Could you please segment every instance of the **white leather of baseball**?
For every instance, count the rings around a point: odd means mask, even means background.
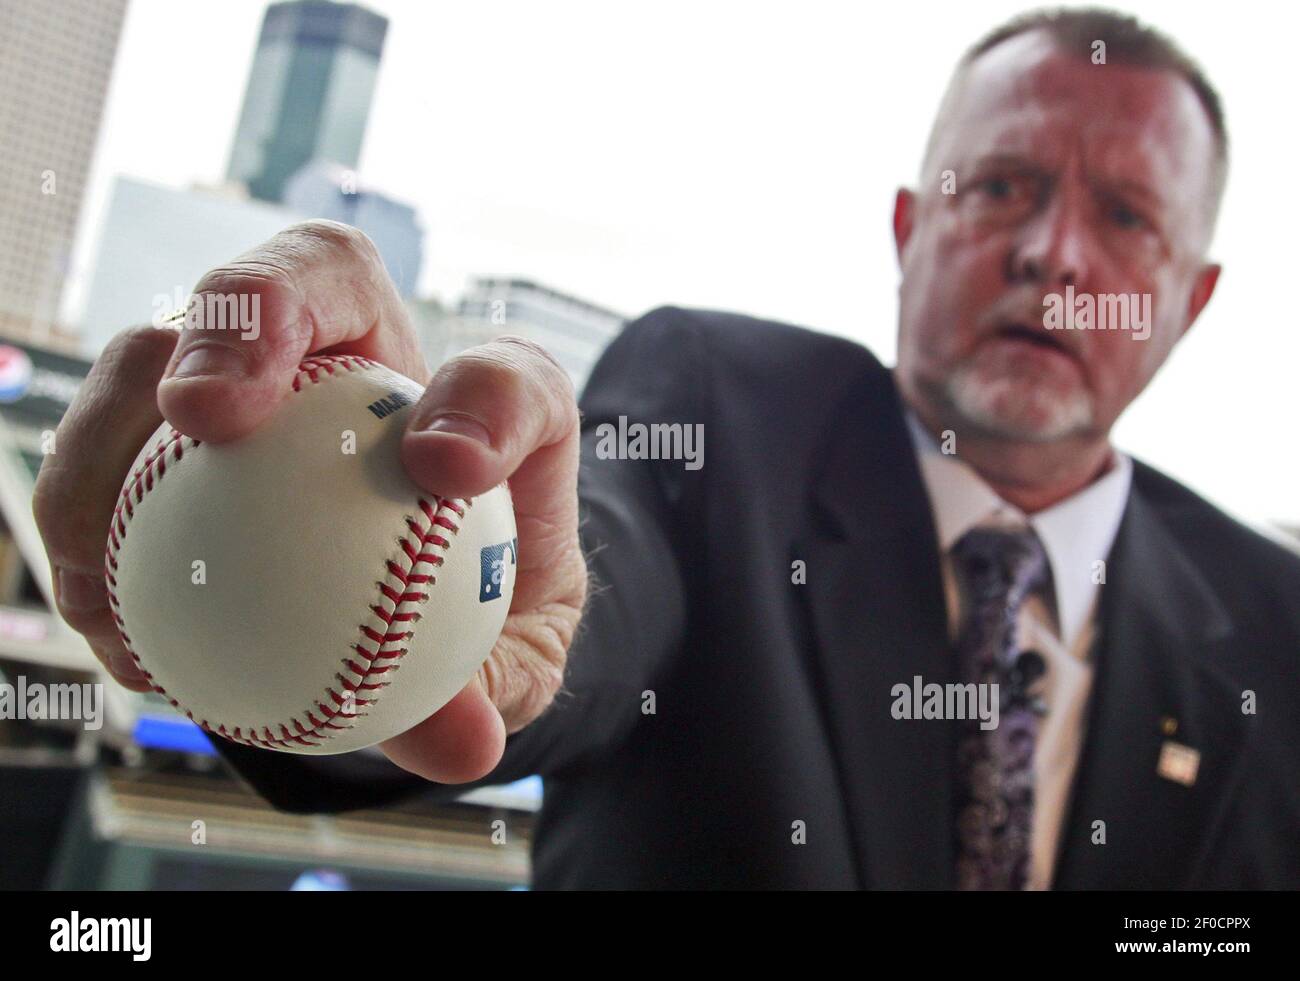
[[[423,393],[417,382],[358,356],[326,356],[304,361],[277,413],[251,435],[227,444],[197,443],[164,423],[141,451],[123,488],[107,545],[106,572],[110,603],[125,645],[158,692],[207,731],[247,745],[303,754],[335,754],[365,748],[407,730],[438,710],[473,678],[497,641],[510,607],[518,556],[514,513],[505,483],[474,499],[444,499],[424,492],[407,477],[398,453],[406,416]],[[345,453],[348,432],[355,435],[355,453]]]

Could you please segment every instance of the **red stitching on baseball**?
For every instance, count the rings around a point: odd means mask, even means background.
[[[404,568],[391,560],[385,560],[386,571],[398,586],[377,582],[380,602],[368,607],[385,627],[383,634],[364,623],[358,627],[363,637],[374,645],[372,649],[357,641],[351,649],[364,663],[349,655],[341,659],[347,673],[335,674],[341,688],[350,694],[346,697],[331,687],[313,707],[299,713],[308,723],[307,727],[297,718],[248,728],[198,720],[161,686],[153,682],[131,645],[116,593],[118,560],[135,507],[164,477],[169,452],[174,463],[201,443],[173,429],[147,455],[125,483],[111,522],[105,554],[105,577],[112,616],[126,650],[156,692],[203,729],[242,744],[266,748],[294,745],[316,747],[336,731],[345,731],[364,713],[357,709],[374,704],[376,699],[358,697],[357,692],[378,692],[391,682],[373,679],[396,670],[408,648],[394,646],[413,637],[413,630],[392,631],[393,623],[419,622],[419,612],[397,610],[405,604],[421,604],[429,598],[429,592],[408,587],[433,585],[436,581],[432,574],[413,572],[420,563],[440,566],[444,559],[427,548],[449,549],[450,541],[433,530],[438,527],[456,534],[460,528],[446,513],[463,518],[473,499],[418,498],[418,507],[428,526],[423,527],[410,515],[404,521],[415,542],[404,536],[398,540],[410,566]],[[304,359],[294,377],[291,390],[300,392],[304,383],[318,384],[340,371],[368,370],[377,364],[369,359],[347,355],[326,355]],[[280,736],[273,735],[272,726],[279,729]]]

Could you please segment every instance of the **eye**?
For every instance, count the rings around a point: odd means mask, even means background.
[[[983,180],[978,185],[989,197],[1000,200],[1008,200],[1014,192],[1015,188],[1011,180],[1004,177],[994,177]]]
[[[1105,205],[1106,211],[1106,218],[1124,231],[1136,231],[1152,225],[1144,214],[1120,201],[1110,201]]]
[[[1008,173],[987,176],[976,180],[973,185],[976,201],[986,209],[995,209],[1000,214],[1008,209],[1019,210],[1030,206],[1039,192],[1037,183],[1031,175]]]
[[[1145,227],[1147,223],[1143,216],[1132,209],[1122,204],[1116,204],[1110,208],[1111,219],[1122,228],[1135,230]]]
[[[966,187],[967,195],[961,196],[971,218],[985,224],[997,225],[1021,221],[1032,211],[1044,191],[1043,181],[1036,173],[1012,169],[990,167],[982,173],[977,173]]]

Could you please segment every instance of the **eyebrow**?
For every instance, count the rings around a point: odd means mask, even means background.
[[[1018,170],[1045,173],[1046,169],[1040,164],[1018,154],[1013,154],[994,152],[980,157],[974,162],[973,170],[978,171],[991,167],[1002,166],[1008,166]]]
[[[1164,199],[1158,192],[1141,182],[1125,178],[1117,180],[1109,181],[1103,178],[1095,182],[1097,185],[1114,190],[1131,193],[1153,207],[1160,208],[1164,206]]]

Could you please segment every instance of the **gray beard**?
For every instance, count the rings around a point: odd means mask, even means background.
[[[1052,443],[1088,430],[1095,422],[1092,401],[1086,392],[1078,390],[1069,398],[1055,401],[1044,395],[1033,396],[1009,411],[998,404],[1005,406],[1008,397],[1006,392],[1014,383],[1006,379],[996,379],[990,382],[977,379],[975,370],[962,365],[943,383],[943,397],[956,411],[957,415],[988,435],[1025,442]]]

